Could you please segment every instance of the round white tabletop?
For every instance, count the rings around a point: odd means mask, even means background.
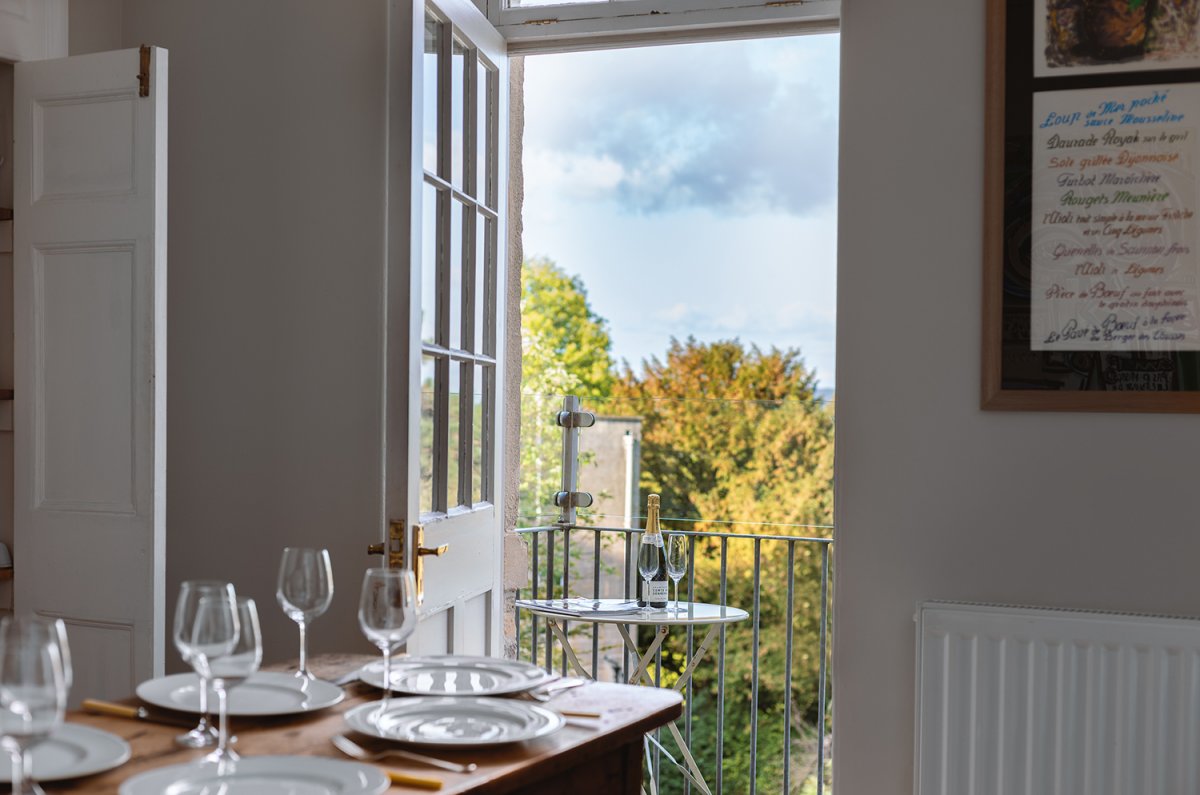
[[[545,611],[529,605],[521,605],[524,609],[533,614],[547,618],[576,622],[639,625],[705,625],[740,622],[749,618],[749,614],[740,608],[704,603],[680,602],[679,612],[674,612],[674,602],[670,601],[666,609],[653,609],[648,612],[608,614],[601,612],[576,616],[564,614],[560,611]],[[628,600],[616,599],[597,600],[602,611],[605,604],[620,604]]]

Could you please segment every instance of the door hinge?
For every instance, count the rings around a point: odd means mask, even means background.
[[[143,44],[140,48],[140,71],[138,75],[139,87],[139,97],[148,97],[150,94],[150,77],[151,47]]]

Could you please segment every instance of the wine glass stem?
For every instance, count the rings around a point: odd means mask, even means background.
[[[12,770],[12,793],[22,793],[26,792],[25,781],[26,770],[25,765],[25,752],[19,747],[11,752]]]
[[[218,705],[218,745],[216,753],[221,757],[224,758],[228,751],[227,706],[227,694],[223,682],[218,681],[213,684],[217,695]]]
[[[675,611],[677,614],[680,610],[678,595],[679,580],[674,580],[674,590],[675,594],[674,605]]]
[[[307,665],[306,621],[298,621],[300,642],[299,665],[298,673],[303,676],[309,676]]]
[[[32,755],[27,744],[21,741],[11,752],[12,762],[12,781],[11,792],[15,795],[45,795],[43,791],[32,778]]]
[[[211,682],[209,678],[200,676],[199,702],[200,720],[196,729],[202,732],[208,730],[208,712],[209,708],[208,699],[208,693]]]
[[[384,691],[382,701],[381,710],[381,714],[387,711],[390,692],[390,661],[391,651],[390,646],[385,646],[382,651],[383,657],[383,687]]]

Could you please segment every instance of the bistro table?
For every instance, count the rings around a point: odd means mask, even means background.
[[[676,692],[649,699],[644,690],[621,685],[593,683],[561,692],[545,705],[552,709],[600,713],[599,720],[570,719],[560,731],[537,740],[496,747],[461,750],[438,749],[429,753],[459,763],[475,762],[479,767],[472,773],[451,773],[389,757],[385,767],[442,779],[444,795],[519,793],[533,795],[602,795],[637,792],[640,786],[644,734],[682,715],[682,699]],[[277,754],[308,755],[347,759],[330,744],[333,735],[347,731],[342,715],[350,709],[380,697],[381,691],[356,681],[346,686],[347,697],[338,705],[306,715],[269,718],[230,718],[231,729],[237,736],[236,750],[245,757]],[[177,747],[173,738],[183,730],[175,726],[71,711],[66,720],[108,731],[125,739],[132,747],[132,759],[111,771],[70,781],[42,783],[48,793],[116,794],[122,781],[153,768],[199,760],[209,749],[196,750]],[[333,680],[379,658],[368,655],[321,655],[310,658],[310,669],[320,678]],[[388,792],[429,792],[395,784]],[[295,670],[295,666],[267,666],[263,670]],[[123,703],[141,704],[135,697]],[[378,740],[371,747],[383,747]]]
[[[629,684],[645,683],[660,692],[648,669],[669,633],[671,627],[707,625],[709,629],[670,691],[679,692],[683,690],[716,637],[721,626],[746,620],[750,615],[744,610],[732,606],[693,602],[679,603],[669,602],[667,608],[648,610],[636,613],[602,613],[603,606],[626,601],[614,599],[590,600],[601,608],[601,612],[576,615],[519,602],[523,609],[546,620],[560,642],[572,667],[583,677],[591,679],[590,673],[577,657],[568,639],[565,624],[571,622],[617,625],[624,644],[638,659],[638,664],[628,678]],[[687,765],[681,766],[663,749],[672,762],[707,795],[712,794],[673,718],[667,725]],[[654,639],[644,651],[640,649],[629,630],[630,626],[656,626]]]

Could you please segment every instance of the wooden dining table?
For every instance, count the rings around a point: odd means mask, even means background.
[[[593,682],[560,692],[545,706],[562,711],[599,713],[597,719],[569,719],[562,729],[546,737],[521,743],[466,750],[436,750],[428,753],[456,762],[478,764],[471,773],[446,772],[417,763],[390,758],[380,766],[442,780],[445,795],[521,793],[525,795],[613,795],[640,792],[644,735],[682,715],[682,697],[673,691]],[[303,755],[347,759],[330,743],[333,736],[347,731],[342,715],[360,704],[380,698],[380,691],[357,681],[345,686],[346,698],[337,705],[310,714],[268,718],[230,718],[231,732],[237,735],[236,751],[244,757],[267,755]],[[158,767],[196,762],[208,751],[178,747],[173,740],[182,730],[178,726],[72,711],[66,720],[104,730],[126,739],[132,750],[130,761],[110,771],[73,780],[42,783],[47,793],[117,793],[122,782],[135,775]],[[309,668],[321,679],[334,680],[378,658],[367,655],[321,655],[309,659]],[[388,793],[430,791],[394,784]],[[294,665],[267,666],[264,670],[294,670]],[[142,703],[132,696],[123,703],[134,705]],[[374,741],[371,750],[383,747],[380,741]],[[186,713],[166,713],[180,718]]]

